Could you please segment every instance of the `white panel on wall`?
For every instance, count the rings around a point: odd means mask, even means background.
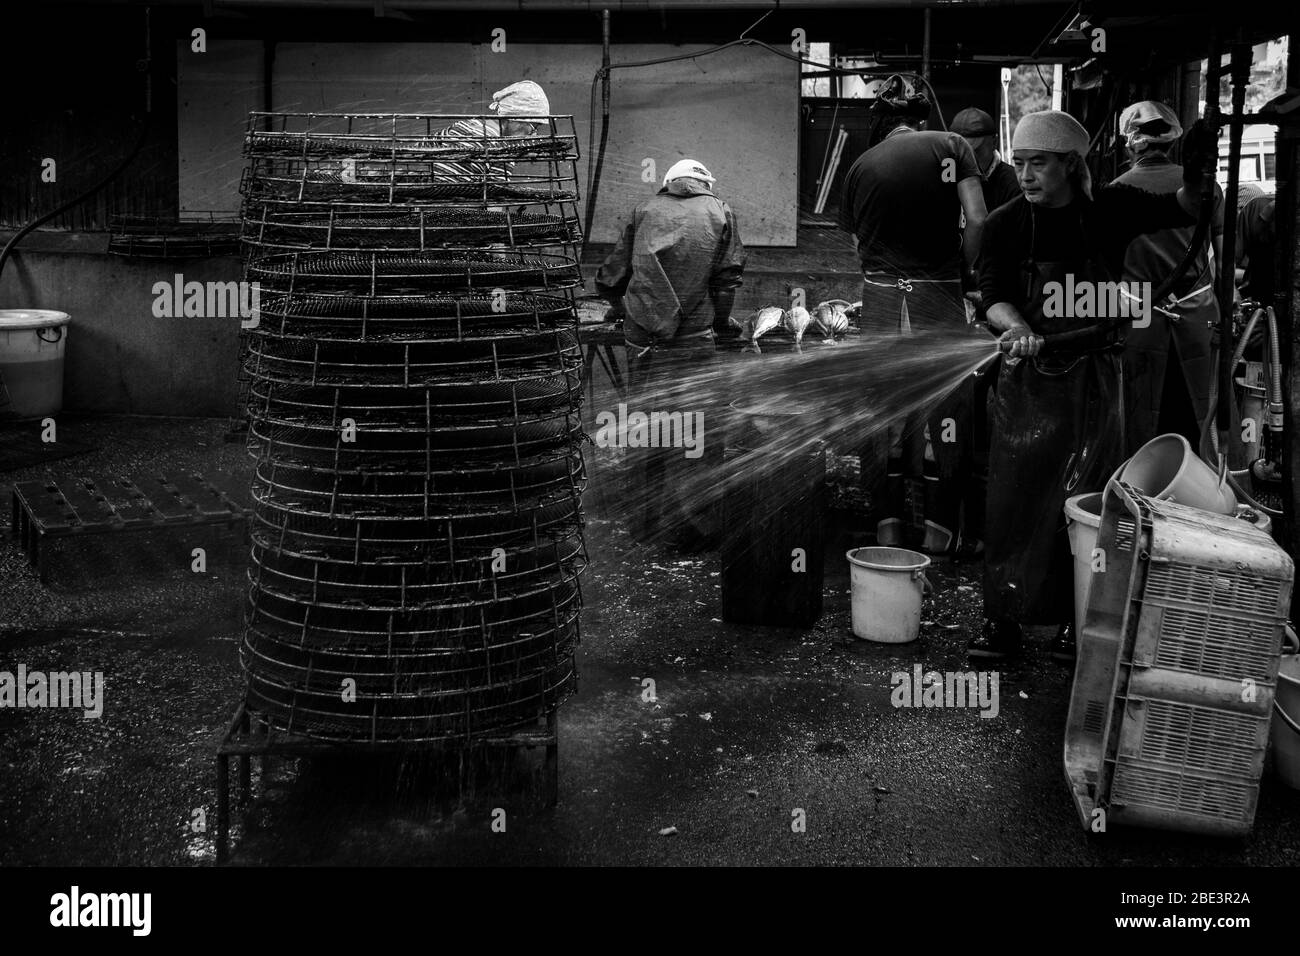
[[[719,180],[717,190],[736,212],[747,245],[794,246],[797,218],[798,122],[798,65],[762,50],[737,48],[697,59],[612,72],[611,125],[591,240],[613,242],[635,203],[654,191],[668,167],[686,155],[704,162]],[[534,79],[547,90],[553,112],[574,115],[583,155],[578,172],[585,198],[592,77],[600,63],[600,47],[594,44],[550,45],[509,44],[504,53],[492,53],[486,45],[401,43],[395,44],[282,43],[276,46],[272,102],[276,110],[339,112],[477,112],[485,110],[492,92],[518,79]],[[182,139],[181,195],[183,208],[238,208],[239,148],[248,110],[260,108],[261,48],[252,42],[244,49],[192,67],[182,50]],[[614,45],[613,62],[633,62],[689,52],[692,48],[660,45]],[[654,161],[655,183],[642,181],[645,159]]]
[[[798,125],[799,93],[798,64],[762,50],[737,48],[700,58],[641,68],[615,69],[611,72],[611,123],[591,239],[597,242],[613,242],[633,205],[659,187],[663,175],[673,163],[688,156],[703,162],[718,179],[717,192],[734,210],[746,245],[794,246],[797,221]],[[546,89],[553,112],[575,114],[583,156],[579,171],[585,198],[592,79],[601,59],[600,45],[508,45],[506,53],[482,55],[485,86],[493,90],[519,79],[533,79]],[[690,52],[691,46],[615,44],[610,55],[613,62],[637,62]],[[653,184],[642,181],[643,160],[653,159],[657,178]],[[600,108],[598,87],[596,100],[597,122]]]
[[[210,211],[230,213],[238,211],[240,199],[238,189],[243,166],[242,145],[249,112],[261,108],[263,56],[261,41],[210,39],[205,53],[193,53],[188,39],[177,43],[178,99],[179,195],[181,214]]]
[[[282,43],[277,45],[273,81],[273,101],[275,110],[358,113],[369,112],[452,113],[480,112],[485,109],[479,66],[481,47],[464,44],[371,43],[348,44]]]

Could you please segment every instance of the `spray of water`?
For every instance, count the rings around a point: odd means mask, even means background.
[[[954,331],[864,337],[858,342],[823,345],[797,353],[740,356],[737,360],[675,370],[666,382],[629,394],[627,404],[633,410],[703,416],[705,454],[688,459],[683,448],[657,449],[659,455],[671,459],[662,492],[665,516],[687,513],[720,515],[722,501],[737,480],[759,474],[780,473],[782,465],[823,452],[829,446],[851,454],[876,437],[915,422],[997,353],[988,334]],[[629,520],[634,526],[645,501],[634,493],[622,497],[610,518]],[[767,500],[772,508],[807,492],[807,488],[770,488]],[[681,529],[668,525],[646,535],[672,537]],[[721,444],[730,446],[724,459]],[[634,459],[631,468],[643,467]]]

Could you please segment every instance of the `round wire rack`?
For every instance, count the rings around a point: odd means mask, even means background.
[[[573,291],[578,285],[577,143],[571,117],[540,117],[528,125],[480,116],[254,113],[246,135],[241,240],[247,278],[258,291],[258,323],[243,334],[240,360],[250,451],[255,458],[249,587],[242,651],[247,706],[279,729],[327,740],[417,742],[456,739],[526,724],[554,709],[574,688],[581,573],[587,567],[581,501],[586,476],[581,449],[582,364]]]

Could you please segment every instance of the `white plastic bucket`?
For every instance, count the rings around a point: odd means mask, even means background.
[[[1100,524],[1103,499],[1103,493],[1095,492],[1071,497],[1066,501],[1064,509],[1068,522],[1069,543],[1074,560],[1074,618],[1076,639],[1082,633],[1083,621],[1090,591],[1092,572],[1092,553],[1095,548]],[[1236,510],[1238,517],[1249,521],[1266,534],[1271,531],[1271,519],[1265,514],[1254,511],[1243,505],[1239,505]]]
[[[1119,480],[1133,486],[1149,497],[1173,502],[1225,515],[1233,514],[1237,504],[1236,495],[1226,483],[1226,477],[1218,474],[1195,454],[1185,438],[1177,434],[1164,434],[1146,443],[1117,473]]]
[[[1064,507],[1068,523],[1068,532],[1071,551],[1074,558],[1074,619],[1076,640],[1082,633],[1083,620],[1090,590],[1092,570],[1092,553],[1095,547],[1101,516],[1103,496],[1100,492],[1089,493],[1068,498]]]
[[[918,637],[923,596],[926,585],[925,570],[930,565],[930,558],[920,553],[901,548],[877,546],[857,548],[847,552],[851,578],[851,626],[854,637],[874,642],[896,644],[914,641]]]
[[[1274,750],[1275,770],[1280,780],[1291,788],[1300,789],[1300,653],[1294,652],[1281,655],[1271,732]]]
[[[47,310],[12,309],[0,311],[0,375],[8,395],[8,404],[3,403],[4,396],[0,394],[0,415],[24,418],[58,414],[62,406],[65,345],[70,317],[65,313]]]

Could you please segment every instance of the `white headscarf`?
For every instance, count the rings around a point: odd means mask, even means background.
[[[1177,116],[1172,109],[1163,103],[1148,100],[1134,103],[1122,111],[1120,118],[1120,131],[1131,148],[1136,152],[1140,152],[1150,144],[1166,144],[1179,140],[1183,131]],[[1139,128],[1157,120],[1163,120],[1168,128],[1163,132],[1144,132]]]
[[[521,116],[545,116],[550,114],[550,106],[546,94],[536,82],[529,80],[523,80],[512,84],[492,94],[493,101],[489,106],[489,110],[496,112],[500,117]]]
[[[1069,113],[1057,110],[1046,110],[1025,114],[1018,123],[1012,138],[1012,151],[1024,149],[1060,153],[1075,153],[1079,158],[1080,186],[1087,197],[1092,197],[1090,172],[1084,160],[1090,148],[1090,139],[1085,127]]]

